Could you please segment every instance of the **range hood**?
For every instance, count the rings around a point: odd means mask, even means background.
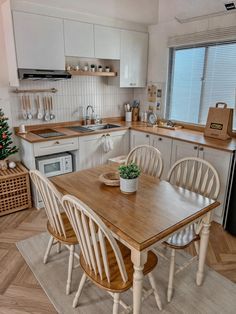
[[[66,79],[70,79],[71,78],[71,74],[69,72],[61,70],[50,70],[32,69],[18,69],[18,75],[20,80],[49,80],[54,81]]]

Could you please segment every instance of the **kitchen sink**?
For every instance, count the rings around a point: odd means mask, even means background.
[[[76,126],[66,127],[69,129],[78,132],[90,132],[98,130],[110,129],[122,127],[120,125],[112,124],[94,124],[92,125]]]

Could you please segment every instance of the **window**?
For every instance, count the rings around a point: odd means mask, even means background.
[[[236,43],[221,44],[181,49],[173,49],[172,53],[171,74],[169,89],[169,101],[167,113],[168,119],[199,124],[205,124],[207,117],[209,107],[215,106],[216,102],[222,101],[227,103],[230,108],[235,108],[236,98]],[[234,128],[236,128],[236,119],[234,119]]]

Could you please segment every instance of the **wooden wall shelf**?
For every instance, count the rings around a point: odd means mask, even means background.
[[[76,75],[77,76],[94,76],[109,77],[113,77],[117,76],[117,72],[99,72],[83,71],[69,71],[69,72],[72,76]]]

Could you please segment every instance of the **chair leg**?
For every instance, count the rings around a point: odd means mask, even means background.
[[[46,251],[44,256],[43,263],[46,264],[48,259],[48,257],[50,253],[53,243],[54,239],[51,235],[50,237]]]
[[[113,314],[118,314],[119,307],[120,295],[119,293],[114,293],[113,297],[114,301],[113,306]]]
[[[175,249],[172,249],[171,254],[170,264],[169,277],[168,287],[167,296],[167,301],[170,302],[172,298],[173,292],[173,283],[174,279],[175,263]]]
[[[61,251],[61,243],[59,241],[57,244],[57,253],[60,253]]]
[[[199,242],[198,241],[194,241],[194,244],[197,255],[199,255]]]
[[[70,245],[69,261],[68,266],[68,273],[66,289],[66,294],[68,295],[70,294],[70,290],[72,275],[73,266],[74,262],[74,249],[75,249],[74,245]]]
[[[162,305],[160,297],[158,293],[157,287],[154,277],[152,273],[149,273],[148,276],[150,284],[153,290],[154,295],[157,305],[160,311],[161,309],[162,311]]]
[[[79,298],[81,294],[82,290],[87,278],[86,274],[84,273],[82,276],[82,277],[79,284],[78,289],[73,301],[73,308],[76,308],[77,307]]]

